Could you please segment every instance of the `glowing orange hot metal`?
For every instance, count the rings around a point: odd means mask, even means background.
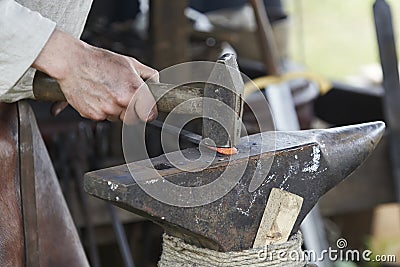
[[[211,149],[223,155],[233,155],[238,153],[238,150],[234,147],[227,148],[219,147],[215,147],[207,146]]]

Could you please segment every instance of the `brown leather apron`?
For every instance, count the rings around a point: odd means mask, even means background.
[[[12,104],[0,103],[0,267],[18,267],[23,266],[34,267],[39,266],[48,267],[52,266],[71,267],[89,266],[70,214],[64,199],[56,176],[48,154],[36,123],[35,117],[28,103],[22,101]]]

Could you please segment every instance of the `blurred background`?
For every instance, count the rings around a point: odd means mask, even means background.
[[[290,17],[290,41],[289,50],[290,58],[312,70],[330,78],[362,84],[366,81],[356,79],[370,79],[378,77],[363,77],[370,75],[380,75],[380,65],[372,8],[373,1],[358,0],[340,1],[328,0],[324,1],[312,0],[284,0],[285,7]],[[395,34],[399,35],[399,26],[400,2],[395,0],[387,0],[392,9]],[[373,74],[368,72],[374,70]],[[400,47],[398,43],[396,48]]]

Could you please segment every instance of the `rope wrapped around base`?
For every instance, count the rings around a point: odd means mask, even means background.
[[[300,232],[293,235],[286,243],[269,245],[263,248],[251,249],[238,252],[221,252],[195,246],[189,244],[178,238],[164,234],[163,239],[163,251],[158,266],[161,267],[240,267],[245,266],[258,267],[301,267],[305,266],[306,262],[303,256],[303,251],[301,250],[302,240],[302,236]]]

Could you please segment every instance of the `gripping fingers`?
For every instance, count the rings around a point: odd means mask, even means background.
[[[140,88],[138,88],[133,97],[132,101],[134,101],[135,102],[130,105],[134,104],[134,110],[139,118],[141,120],[145,122],[154,120],[157,116],[158,115],[157,113],[156,102],[154,98],[147,85],[143,84]]]
[[[152,82],[157,83],[159,82],[159,75],[158,71],[150,67],[149,67],[134,59],[133,60],[133,64],[138,73],[143,80],[147,80]]]
[[[135,111],[134,110],[130,108],[133,111],[129,112],[128,110],[123,110],[120,115],[120,120],[124,122],[125,124],[129,125],[133,125],[137,124],[139,120],[137,115]]]

